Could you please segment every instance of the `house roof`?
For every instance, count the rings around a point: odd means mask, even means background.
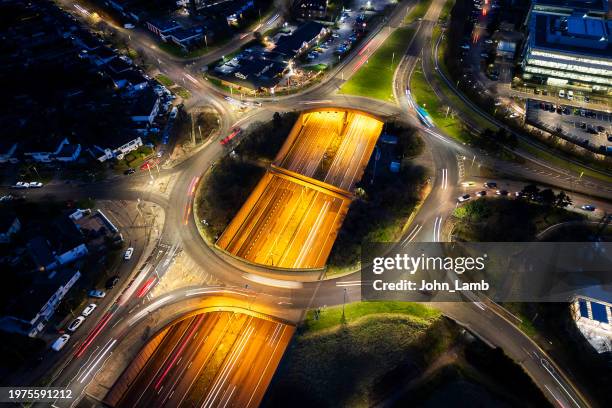
[[[52,251],[47,239],[40,235],[37,235],[29,240],[26,245],[28,249],[33,260],[38,267],[44,267],[51,264],[56,261]]]
[[[169,32],[176,29],[181,28],[180,24],[174,20],[165,18],[156,18],[148,20],[148,24],[149,23],[163,33]]]
[[[182,42],[188,41],[199,37],[203,37],[204,31],[202,27],[191,27],[189,28],[179,28],[173,31],[170,35],[175,41]]]
[[[138,94],[134,99],[133,97],[132,103],[129,109],[130,116],[149,116],[158,102],[160,97],[154,92],[152,88],[149,87],[138,93]]]
[[[4,233],[4,232],[8,231],[15,221],[16,217],[17,219],[15,212],[3,211],[0,214],[0,232]]]
[[[71,157],[77,152],[81,145],[77,144],[65,144],[55,156],[58,157]]]
[[[128,70],[132,67],[129,63],[123,60],[122,58],[117,57],[108,62],[106,66],[113,72],[115,73],[119,73],[124,72]]]
[[[318,35],[324,27],[322,24],[314,21],[308,21],[299,27],[289,35],[281,36],[278,40],[274,51],[280,53],[284,54],[292,58],[302,46],[306,42],[310,42]]]

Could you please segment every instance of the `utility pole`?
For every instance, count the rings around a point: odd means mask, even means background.
[[[342,316],[342,320],[344,323],[345,319],[345,306],[346,300],[347,290],[348,289],[344,288],[343,301]]]

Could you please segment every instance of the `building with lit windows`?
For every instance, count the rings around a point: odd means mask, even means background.
[[[567,0],[534,0],[527,20],[528,36],[524,46],[522,59],[523,79],[555,86],[580,86],[602,91],[612,91],[612,44],[610,37],[612,30],[612,20],[608,19],[608,0],[579,1]]]

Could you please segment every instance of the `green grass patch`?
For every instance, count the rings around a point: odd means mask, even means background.
[[[303,68],[304,70],[317,72],[324,71],[328,68],[327,64],[320,63],[320,64],[311,65],[305,66]]]
[[[401,59],[408,47],[414,34],[414,29],[405,27],[396,29],[379,48],[359,70],[348,81],[344,83],[340,89],[340,93],[370,97],[386,101],[394,101],[393,90],[393,75]]]
[[[438,128],[442,129],[449,136],[464,143],[468,143],[471,139],[469,133],[465,128],[460,118],[455,116],[453,111],[440,101],[427,81],[422,71],[415,69],[412,74],[410,82],[410,87],[412,95],[417,103],[428,111],[432,119]]]
[[[423,18],[430,6],[432,0],[420,0],[410,11],[406,16],[404,20],[404,24],[409,24],[420,18]]]
[[[443,6],[440,13],[439,17],[439,21],[446,21],[450,15],[450,13],[455,4],[456,0],[447,0]]]
[[[179,96],[184,99],[188,99],[191,97],[191,93],[186,89],[182,87],[177,87],[172,90],[172,91]]]
[[[418,303],[403,302],[395,301],[389,301],[387,302],[362,302],[350,303],[344,306],[345,322],[349,323],[368,315],[377,314],[397,314],[408,315],[414,318],[429,320],[436,318],[440,316],[440,312],[434,309]],[[314,332],[338,326],[342,323],[342,306],[335,306],[322,309],[318,315],[318,319],[315,319],[316,311],[309,311],[305,320],[304,326],[308,332]]]
[[[155,77],[155,78],[158,82],[166,87],[171,87],[175,85],[174,81],[172,80],[167,76],[163,74],[160,74]]]
[[[575,172],[579,174],[583,172],[586,176],[603,181],[608,183],[612,183],[612,177],[597,171],[592,170],[575,163],[568,161],[568,160],[540,149],[524,141],[519,140],[519,148],[539,158],[562,168]]]

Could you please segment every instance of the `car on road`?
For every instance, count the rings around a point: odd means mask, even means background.
[[[57,338],[51,347],[54,351],[59,351],[66,345],[69,340],[71,336],[68,334],[64,334]]]
[[[242,129],[239,127],[234,127],[229,135],[220,141],[221,146],[222,145],[226,145],[234,138],[242,133]]]
[[[464,187],[470,187],[475,186],[475,182],[471,181],[465,181],[467,182],[463,182],[460,184]]]
[[[496,195],[504,196],[508,196],[509,194],[510,193],[506,190],[497,190],[496,193]]]
[[[466,194],[459,196],[457,199],[458,202],[464,202],[470,200],[471,197],[470,194]]]
[[[475,194],[479,197],[482,197],[487,195],[487,194],[486,190],[483,190],[478,192]]]
[[[79,316],[75,319],[68,325],[67,330],[71,332],[75,332],[82,324],[85,320],[85,317],[81,316]]]
[[[488,181],[483,184],[484,187],[487,188],[492,189],[497,187],[497,183],[492,181]]]
[[[525,198],[526,196],[526,194],[521,191],[517,191],[516,193],[515,191],[515,197],[520,199],[521,198]]]
[[[588,204],[584,205],[583,205],[580,207],[582,210],[591,212],[595,211],[596,207],[592,205]]]
[[[5,195],[1,197],[0,198],[0,202],[12,201],[14,197],[10,194],[6,195]]]
[[[91,290],[88,292],[88,296],[95,298],[101,299],[105,297],[106,295],[107,294],[103,291],[99,290]]]
[[[107,280],[105,284],[105,288],[108,290],[114,288],[117,284],[119,281],[119,277],[117,276],[113,276]]]
[[[90,316],[96,308],[97,306],[97,305],[93,303],[91,304],[90,304],[83,310],[81,314],[86,317]]]
[[[29,182],[29,188],[39,188],[43,187],[43,183],[41,182]]]
[[[125,23],[123,27],[126,29],[134,29],[135,27],[135,25],[130,23]]]
[[[134,248],[132,247],[128,247],[124,254],[124,260],[130,260],[133,254],[134,250]]]
[[[18,189],[25,189],[29,188],[29,183],[25,182],[18,182],[13,186],[12,186],[13,188]]]
[[[137,171],[133,168],[128,168],[128,169],[124,171],[124,175],[130,175],[135,173]]]

